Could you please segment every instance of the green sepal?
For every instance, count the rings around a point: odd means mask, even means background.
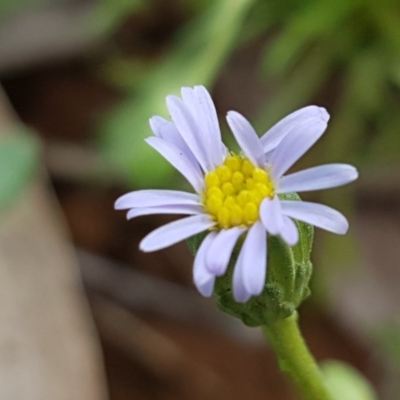
[[[296,246],[290,247],[280,237],[268,235],[267,268],[267,280],[263,292],[258,296],[254,296],[245,303],[239,303],[235,301],[232,290],[233,270],[244,238],[239,241],[232,254],[227,272],[222,277],[217,278],[214,290],[214,296],[221,310],[242,320],[246,325],[255,327],[268,324],[278,319],[288,318],[298,307],[305,298],[310,294],[309,283],[312,271],[312,265],[310,261],[310,255],[313,238],[313,226],[297,221],[295,222],[299,231],[299,241]],[[188,239],[189,248],[195,253],[207,233],[203,233]],[[299,196],[296,193],[280,196],[282,200],[300,200]]]

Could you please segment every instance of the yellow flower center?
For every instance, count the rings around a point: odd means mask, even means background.
[[[217,223],[219,229],[226,229],[235,226],[250,226],[259,219],[259,208],[260,204],[265,197],[274,197],[274,185],[272,179],[266,171],[253,165],[248,159],[233,154],[226,158],[223,164],[219,166],[213,171],[206,174],[205,179],[204,208],[212,217]]]

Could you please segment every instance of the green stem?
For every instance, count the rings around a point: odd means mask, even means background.
[[[324,383],[322,375],[313,357],[309,351],[301,335],[297,322],[297,312],[287,318],[262,327],[263,331],[271,346],[274,350],[277,357],[281,370],[289,375],[295,382],[306,400],[333,400]]]

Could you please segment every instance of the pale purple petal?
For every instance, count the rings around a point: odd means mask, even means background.
[[[135,208],[130,210],[127,214],[127,219],[131,219],[136,217],[145,215],[162,214],[185,214],[190,215],[203,214],[204,210],[202,206],[198,205],[169,205],[167,206],[150,207],[140,208]]]
[[[175,145],[161,138],[155,137],[150,137],[146,139],[147,143],[157,151],[173,166],[184,176],[198,193],[202,192],[204,188],[204,180],[202,174],[183,152]]]
[[[226,272],[233,249],[240,235],[247,229],[238,227],[234,227],[229,229],[220,231],[210,247],[207,253],[206,259],[208,263],[206,263],[208,270],[212,273],[217,276],[221,276]]]
[[[191,114],[202,140],[203,146],[206,152],[207,162],[211,165],[213,169],[222,164],[224,157],[224,146],[221,140],[221,135],[216,110],[210,95],[206,89],[202,86],[197,86],[193,88],[185,87],[181,89],[182,98],[185,105]]]
[[[278,179],[279,178],[321,137],[327,126],[327,121],[323,118],[315,118],[306,123],[304,123],[298,126],[298,128],[294,134],[288,135],[283,139],[273,153],[268,161],[272,166],[271,172],[274,179]]]
[[[154,116],[149,119],[149,123],[152,130],[155,136],[161,138],[166,139],[165,134],[166,136],[167,134],[168,140],[171,140],[170,136],[174,136],[174,133],[178,133],[178,137],[180,135],[179,134],[174,124],[171,122],[160,116]]]
[[[230,127],[237,141],[243,152],[250,161],[256,166],[261,167],[264,165],[264,154],[260,140],[252,126],[247,119],[240,114],[234,111],[229,111],[227,115],[227,120]]]
[[[296,131],[301,124],[308,123],[313,119],[318,118],[323,118],[327,123],[329,119],[329,115],[325,109],[317,106],[307,106],[290,114],[281,120],[265,133],[260,139],[265,153],[267,153],[276,148],[285,136],[289,134],[296,134]]]
[[[263,290],[265,283],[266,274],[267,238],[265,229],[261,222],[258,221],[250,228],[248,232],[242,248],[243,256],[243,280],[246,290],[253,295],[259,295]]]
[[[288,245],[293,246],[298,243],[299,237],[299,233],[296,225],[290,218],[285,215],[282,215],[282,221],[281,230],[280,234],[282,238]]]
[[[272,200],[269,198],[264,199],[260,207],[260,217],[264,227],[272,235],[278,235],[281,229],[282,219],[282,213],[281,209],[280,202],[276,195]]]
[[[141,190],[130,192],[118,198],[113,207],[118,210],[127,209],[138,207],[149,207],[169,205],[200,205],[201,201],[198,195],[181,191],[167,190],[158,190],[151,189],[147,190]]]
[[[216,232],[214,231],[207,235],[201,244],[197,252],[194,263],[193,274],[193,279],[196,287],[201,294],[206,297],[210,297],[213,291],[215,280],[215,276],[211,273],[210,273],[206,267],[206,255],[210,246],[213,242],[215,240]]]
[[[181,95],[183,102],[197,124],[197,102],[196,97],[194,91],[194,89],[190,87],[182,87],[181,90]]]
[[[344,164],[329,164],[311,168],[294,173],[283,177],[279,180],[278,185],[277,192],[280,193],[300,192],[325,189],[340,186],[348,183],[357,179],[358,175],[357,169],[350,165]]]
[[[222,164],[224,159],[224,146],[221,139],[221,135],[218,118],[214,104],[210,95],[204,86],[195,86],[194,91],[197,103],[197,108],[198,124],[201,128],[202,134],[204,136],[207,150],[214,168]]]
[[[215,225],[215,222],[207,215],[195,215],[172,222],[161,227],[153,231],[142,240],[139,246],[142,251],[149,252],[158,250],[172,245],[208,229]]]
[[[209,172],[212,168],[208,161],[207,152],[197,125],[191,113],[183,102],[175,96],[167,96],[167,105],[172,119],[184,140],[198,161],[204,172]]]
[[[348,229],[348,223],[345,217],[337,211],[327,206],[315,203],[300,201],[291,201],[285,200],[281,201],[282,211],[284,215],[307,223],[326,230],[339,234],[345,234]]]
[[[198,170],[201,171],[200,167],[196,158],[181,136],[179,132],[174,123],[163,118],[159,116],[155,116],[149,119],[151,128],[156,136],[175,144],[178,148],[182,150],[185,154],[191,161],[193,165],[195,165]]]
[[[202,147],[204,150],[204,155],[206,159],[206,162],[210,169],[214,169],[215,167],[210,153],[210,149],[211,145],[209,132],[205,129],[204,116],[200,114],[202,114],[196,93],[195,92],[194,88],[188,87],[181,87],[181,93],[183,102],[190,114],[195,124],[197,131],[197,136],[201,139]]]
[[[236,301],[241,303],[245,303],[250,299],[251,295],[247,290],[244,284],[243,275],[244,270],[243,257],[243,245],[241,250],[234,268],[232,287],[233,285],[233,295]]]

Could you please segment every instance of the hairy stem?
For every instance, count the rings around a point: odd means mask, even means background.
[[[291,377],[298,387],[306,400],[333,400],[323,381],[323,377],[313,357],[309,351],[300,332],[297,322],[297,313],[285,319],[279,320],[272,324],[262,327],[264,333],[271,346],[274,350],[278,360],[281,370]]]

